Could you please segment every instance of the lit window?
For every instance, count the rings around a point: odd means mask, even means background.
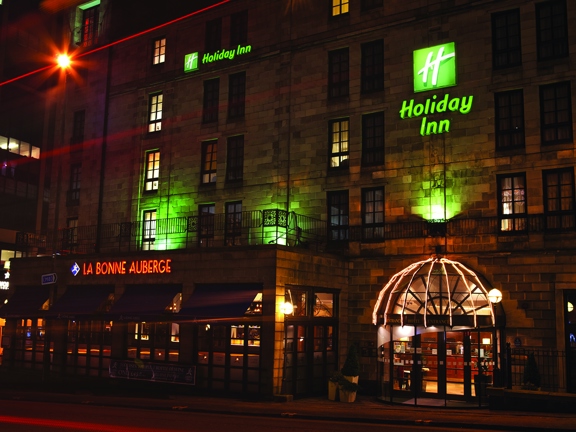
[[[148,132],[155,132],[161,130],[162,122],[163,95],[161,92],[156,94],[150,95],[149,104],[149,113],[148,128]]]
[[[165,62],[166,42],[166,38],[159,38],[154,41],[153,52],[153,64],[155,65],[160,64]]]
[[[160,158],[160,151],[151,151],[146,153],[145,183],[145,191],[147,192],[154,191],[158,190],[159,180]]]
[[[151,250],[153,246],[155,240],[156,228],[156,210],[149,210],[143,212],[143,250]]]
[[[93,1],[95,2],[90,2],[83,5],[79,6],[79,12],[78,17],[82,20],[79,27],[80,35],[80,39],[79,41],[80,45],[85,47],[94,45],[97,41],[99,26],[99,1]]]
[[[332,0],[332,16],[338,16],[343,14],[347,14],[349,11],[349,0]]]
[[[527,221],[526,215],[527,211],[526,198],[526,181],[524,173],[498,176],[499,198],[500,230],[505,232],[514,231],[523,231],[527,229],[526,225]]]
[[[343,168],[348,168],[349,162],[349,119],[342,119],[338,120],[330,121],[330,169]]]
[[[210,140],[202,143],[202,155],[201,178],[201,184],[211,184],[216,182],[217,172],[217,140]]]

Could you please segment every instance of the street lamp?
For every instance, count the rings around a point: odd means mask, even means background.
[[[59,54],[57,57],[56,61],[58,65],[61,69],[66,69],[71,66],[71,61],[70,57],[66,54]]]

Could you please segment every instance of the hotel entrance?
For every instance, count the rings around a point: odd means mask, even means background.
[[[458,262],[435,258],[412,265],[394,276],[381,292],[373,314],[373,322],[380,325],[378,329],[380,398],[386,401],[419,405],[430,405],[445,406],[454,403],[487,403],[486,388],[499,378],[500,355],[504,316],[498,303],[501,298],[499,291],[491,289],[485,280]]]

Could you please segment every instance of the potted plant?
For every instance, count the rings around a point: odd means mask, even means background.
[[[537,363],[535,359],[534,353],[530,353],[527,358],[523,374],[523,384],[522,388],[528,390],[538,390],[540,387],[540,376],[538,367]]]
[[[335,370],[329,378],[328,385],[328,396],[329,400],[335,401],[338,397],[338,392],[340,383],[345,379],[341,372]]]
[[[343,366],[341,372],[345,379],[349,381],[354,383],[358,383],[358,380],[360,368],[360,363],[358,354],[356,346],[353,343],[350,347],[348,351],[347,357]]]
[[[340,397],[340,401],[344,402],[348,402],[350,403],[355,401],[357,392],[359,387],[357,383],[350,381],[346,379],[342,379],[339,385]]]

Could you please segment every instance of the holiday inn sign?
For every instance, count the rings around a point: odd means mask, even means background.
[[[239,45],[234,49],[222,49],[212,53],[206,53],[202,55],[201,62],[203,64],[208,64],[223,60],[232,60],[237,56],[243,55],[251,52],[252,48],[251,45]],[[186,54],[184,60],[184,72],[186,73],[199,70],[200,55],[198,51],[193,53]]]
[[[457,82],[456,65],[456,56],[455,43],[452,42],[413,51],[413,80],[414,92],[418,93],[456,86]],[[440,97],[436,94],[419,103],[414,99],[403,101],[399,112],[402,119],[409,118],[421,117],[420,133],[422,136],[449,132],[451,124],[451,119],[429,119],[429,115],[451,112],[467,114],[472,110],[473,96],[452,97],[447,93]]]

